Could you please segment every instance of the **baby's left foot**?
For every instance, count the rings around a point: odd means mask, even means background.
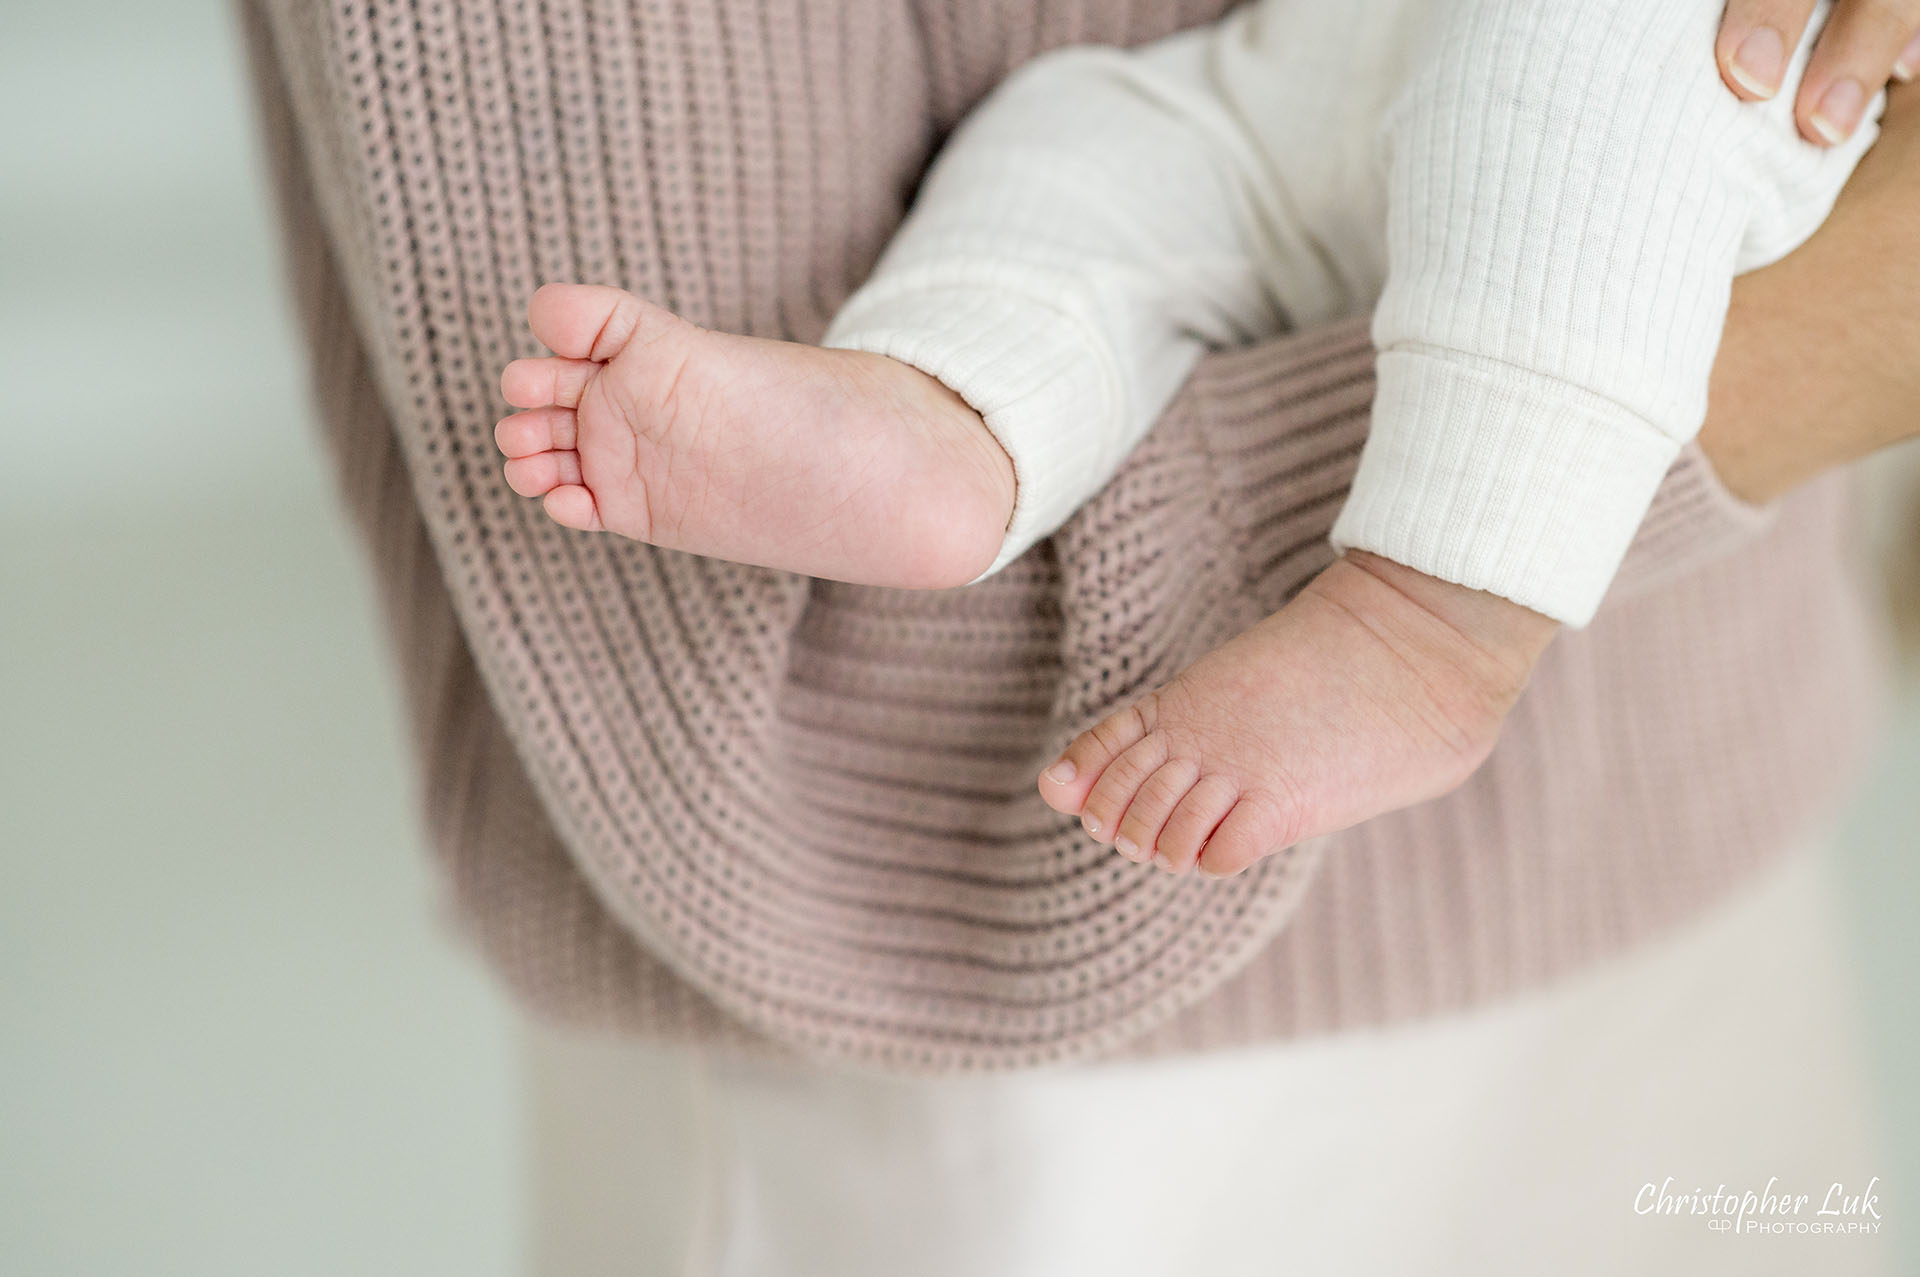
[[[1558,623],[1508,600],[1434,578],[1357,550],[1336,561],[1280,611],[1195,663],[1160,690],[1082,733],[1040,778],[1040,793],[1055,810],[1080,816],[1088,833],[1130,858],[1180,873],[1196,863],[1208,875],[1228,876],[1290,845],[1447,792],[1463,782],[1485,758]]]

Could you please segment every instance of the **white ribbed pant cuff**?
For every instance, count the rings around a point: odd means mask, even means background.
[[[1066,522],[1124,458],[1113,454],[1124,437],[1124,391],[1103,343],[1067,300],[1073,293],[1020,267],[1002,267],[975,281],[890,277],[886,288],[861,290],[837,316],[822,345],[863,350],[901,360],[940,380],[976,409],[1013,462],[1017,485],[1015,508],[998,557],[983,576],[993,574]]]
[[[1493,361],[1441,351],[1392,350],[1381,355],[1372,429],[1349,498],[1331,534],[1337,548],[1367,550],[1439,578],[1501,595],[1571,626],[1590,621],[1680,444],[1649,422],[1611,401],[1561,381]]]

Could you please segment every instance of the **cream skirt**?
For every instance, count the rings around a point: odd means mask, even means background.
[[[1503,1274],[1841,1275],[1893,1272],[1882,1158],[1874,1146],[1849,975],[1834,937],[1825,857],[1798,854],[1689,929],[1542,994],[1461,1016],[1383,1031],[1169,1060],[960,1079],[884,1080],[680,1051],[534,1035],[531,1041],[536,1272],[704,1277],[981,1277]]]

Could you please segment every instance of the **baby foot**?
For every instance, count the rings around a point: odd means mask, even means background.
[[[928,374],[884,356],[707,331],[620,289],[551,283],[533,295],[529,325],[555,357],[515,360],[502,373],[502,394],[520,412],[501,421],[495,432],[509,486],[522,495],[543,497],[548,516],[571,529],[612,532],[672,549],[844,581],[911,588],[945,588],[970,582],[995,560],[1014,504],[1012,463],[972,408]]]
[[[1373,555],[1353,552],[1336,561],[1280,611],[1198,661],[1157,692],[1106,719],[1076,739],[1039,780],[1044,801],[1062,813],[1079,815],[1087,833],[1129,857],[1179,874],[1194,864],[1211,876],[1228,876],[1287,846],[1450,791],[1478,768],[1558,624],[1517,604],[1430,577]]]

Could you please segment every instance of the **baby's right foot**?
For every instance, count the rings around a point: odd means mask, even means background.
[[[996,559],[1014,504],[1013,464],[979,417],[956,393],[911,366],[884,356],[706,331],[623,290],[553,283],[538,290],[528,308],[532,331],[556,356],[513,361],[502,374],[507,403],[524,410],[500,422],[496,434],[509,484],[524,496],[542,496],[549,516],[569,528],[610,531],[663,547],[838,580],[910,588],[945,588],[971,582]]]

